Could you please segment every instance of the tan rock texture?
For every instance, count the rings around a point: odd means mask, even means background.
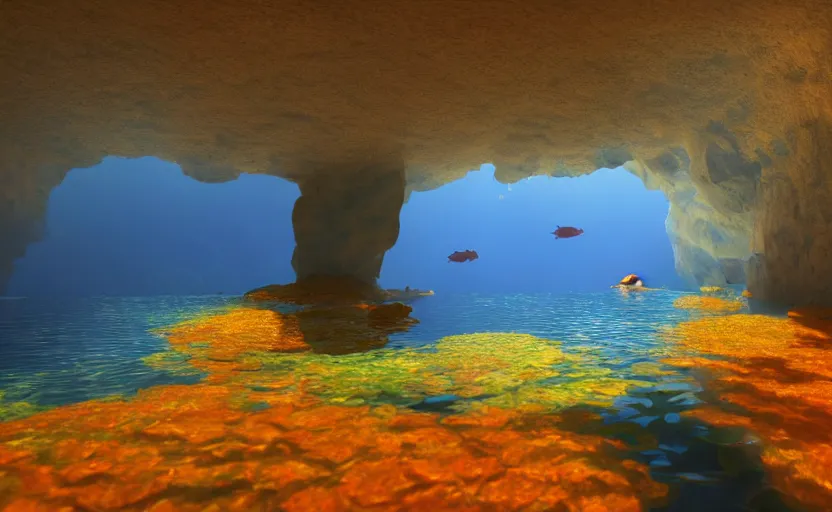
[[[830,126],[832,119],[832,0],[522,0],[444,0],[198,1],[2,0],[0,8],[0,212],[3,218],[0,264],[4,269],[36,237],[48,193],[70,168],[94,165],[104,156],[155,156],[181,164],[185,173],[206,181],[228,180],[243,172],[269,173],[302,182],[331,170],[390,169],[389,161],[402,161],[408,190],[426,190],[458,178],[485,161],[495,163],[498,179],[508,183],[534,174],[575,175],[624,164],[651,186],[665,190],[673,203],[668,225],[681,273],[705,285],[737,279],[737,262],[752,261],[747,274],[753,296],[802,302],[829,302],[831,277]]]

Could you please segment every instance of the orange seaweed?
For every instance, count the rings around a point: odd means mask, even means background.
[[[91,401],[61,407],[0,425],[0,477],[9,493],[0,498],[0,507],[28,507],[32,510],[82,509],[166,512],[172,510],[352,510],[362,507],[404,507],[411,510],[490,510],[501,507],[528,506],[531,511],[563,506],[574,509],[625,510],[631,505],[651,503],[666,494],[666,486],[652,481],[645,466],[625,459],[626,446],[597,435],[582,435],[562,429],[562,416],[541,407],[504,408],[485,405],[441,417],[435,413],[416,412],[391,405],[371,406],[332,405],[316,395],[308,374],[273,374],[245,357],[251,353],[317,351],[334,332],[354,335],[359,348],[384,340],[388,332],[406,327],[407,306],[349,305],[288,315],[264,309],[239,308],[181,323],[162,331],[176,352],[188,356],[188,364],[210,374],[200,384],[155,387],[139,391],[133,399]],[[468,371],[463,351],[448,363],[471,392],[483,371]],[[494,367],[508,367],[512,362],[494,358]],[[525,370],[535,377],[540,373],[532,364]],[[561,355],[552,349],[534,354]]]
[[[296,319],[290,315],[284,315],[270,310],[250,308],[238,308],[219,314],[202,317],[180,323],[168,329],[160,331],[173,346],[178,346],[205,343],[209,344],[208,356],[212,359],[219,361],[235,360],[241,353],[257,351],[273,351],[286,352],[307,350],[311,348],[304,342]]]
[[[735,312],[743,308],[743,302],[735,299],[729,299],[712,296],[704,296],[690,295],[678,298],[674,301],[673,306],[680,309],[692,309],[712,313]]]
[[[154,332],[166,338],[176,352],[186,355],[191,366],[206,373],[213,382],[222,382],[235,373],[259,371],[263,365],[258,361],[244,358],[245,355],[259,353],[288,353],[313,351],[325,353],[347,353],[385,346],[389,333],[405,330],[418,321],[409,317],[412,308],[400,303],[386,304],[362,304],[323,308],[313,308],[290,314],[250,307],[232,307],[215,314],[203,315]],[[149,364],[160,364],[153,358],[149,358]]]
[[[0,434],[0,470],[7,482],[19,482],[0,501],[0,510],[70,510],[74,507],[95,510],[274,510],[351,510],[357,507],[404,506],[411,510],[485,510],[495,507],[531,506],[533,510],[546,510],[559,503],[571,507],[606,506],[608,510],[625,510],[633,503],[646,503],[664,495],[666,488],[650,480],[646,467],[626,459],[620,448],[600,437],[558,430],[559,415],[485,407],[439,420],[436,414],[416,412],[391,406],[365,407],[334,406],[303,398],[302,391],[272,390],[277,407],[255,411],[242,408],[236,397],[244,389],[205,383],[191,386],[167,386],[147,389],[131,400],[77,403],[4,424]]]
[[[790,312],[787,319],[756,315],[735,315],[720,317],[707,317],[681,324],[668,333],[669,338],[685,352],[704,354],[712,357],[679,356],[664,360],[668,364],[696,369],[702,376],[704,387],[715,391],[720,401],[685,414],[716,426],[741,427],[753,432],[763,443],[762,461],[769,473],[772,482],[787,501],[807,510],[826,511],[832,500],[832,422],[832,317],[829,310],[805,309]]]

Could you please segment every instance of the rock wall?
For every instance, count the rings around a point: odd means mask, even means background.
[[[825,116],[820,118],[809,120],[789,130],[788,141],[773,158],[773,171],[767,179],[753,232],[753,249],[755,253],[749,272],[749,289],[755,296],[774,298],[787,303],[832,304],[832,118]]]
[[[22,157],[17,147],[5,152],[0,152],[0,294],[4,290],[12,274],[15,260],[23,257],[29,245],[41,239],[46,232],[45,220],[48,200],[52,189],[60,183],[68,170],[65,166],[71,163],[51,163],[40,162],[34,163],[30,160]],[[31,167],[19,167],[31,163]]]
[[[498,179],[509,183],[536,174],[577,174],[624,164],[670,196],[673,206],[668,221],[680,270],[694,282],[740,279],[738,263],[754,256],[746,277],[759,297],[796,301],[828,301],[828,217],[829,149],[828,119],[832,118],[832,3],[828,0],[711,0],[654,0],[644,5],[613,0],[510,0],[415,2],[409,0],[231,1],[206,3],[194,0],[117,3],[94,0],[4,0],[0,5],[0,161],[2,235],[0,261],[5,269],[27,240],[35,237],[48,192],[70,168],[92,165],[106,155],[135,157],[151,155],[181,164],[186,173],[202,180],[223,181],[243,172],[269,173],[308,184],[333,170],[374,169],[380,155],[401,155],[408,190],[426,190],[458,178],[485,161],[495,163]],[[367,251],[366,276],[377,263],[375,249]]]

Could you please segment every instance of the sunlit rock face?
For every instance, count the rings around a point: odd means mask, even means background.
[[[828,302],[830,233],[828,229],[829,123],[832,115],[832,5],[828,0],[705,0],[681,5],[677,0],[653,0],[649,6],[611,0],[554,1],[428,2],[361,0],[334,2],[167,2],[113,3],[93,1],[5,0],[0,20],[0,172],[4,198],[14,198],[15,208],[37,221],[49,191],[60,179],[53,170],[92,165],[106,155],[133,157],[152,155],[181,164],[187,174],[210,182],[232,179],[241,172],[271,173],[302,183],[327,170],[377,169],[378,155],[401,154],[408,190],[427,190],[456,179],[485,162],[495,163],[497,179],[509,183],[535,174],[576,175],[624,164],[668,193],[673,207],[667,222],[681,273],[701,285],[746,278],[756,297],[801,302]],[[373,241],[359,273],[369,276],[378,263],[380,241]],[[7,265],[19,252],[19,244],[1,241],[0,258]],[[336,266],[332,261],[310,260],[310,268]],[[755,263],[740,273],[736,263],[750,260]]]
[[[736,284],[745,282],[744,263],[751,257],[750,234],[753,223],[753,208],[759,183],[759,168],[745,159],[739,149],[729,143],[732,138],[722,139],[707,131],[704,140],[690,140],[687,145],[688,149],[681,147],[673,148],[645,161],[628,161],[623,167],[643,179],[647,188],[662,190],[670,202],[670,208],[666,224],[669,237],[673,246],[677,271],[691,286]],[[720,173],[720,180],[710,180],[705,177]],[[725,148],[713,140],[715,137]]]

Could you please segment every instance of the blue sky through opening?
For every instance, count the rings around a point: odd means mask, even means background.
[[[297,185],[271,176],[246,175],[224,184],[204,184],[184,175],[177,165],[152,158],[131,159],[107,158],[96,167],[72,170],[50,196],[45,239],[30,246],[24,258],[18,260],[7,292],[11,295],[34,296],[133,295],[239,293],[264,284],[293,281],[290,259],[294,246],[290,212],[299,193]],[[495,181],[492,166],[486,165],[462,179],[429,192],[414,192],[402,209],[400,239],[385,259],[380,282],[385,287],[427,287],[443,293],[589,292],[605,289],[629,272],[644,274],[650,286],[684,287],[673,267],[673,255],[664,226],[669,204],[660,191],[647,191],[639,179],[622,169],[604,169],[580,178],[535,177],[509,186]],[[455,250],[476,249],[481,259],[463,264],[447,263],[447,256]],[[551,234],[556,225],[582,227],[586,232],[577,238],[556,240]]]

